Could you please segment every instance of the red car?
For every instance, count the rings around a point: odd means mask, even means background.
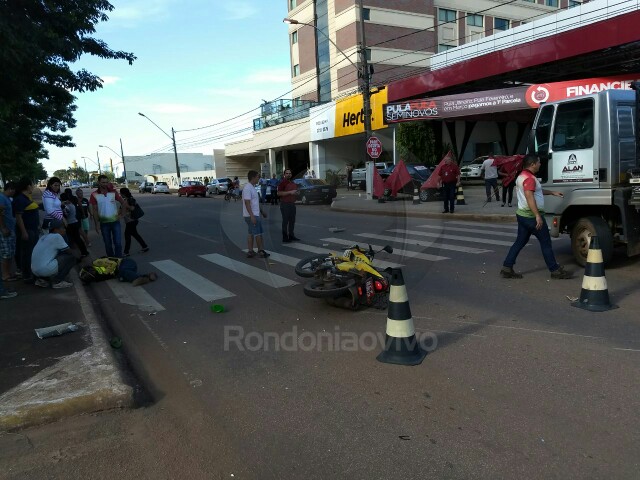
[[[184,181],[178,191],[178,195],[179,197],[183,195],[187,197],[192,196],[197,196],[206,197],[207,192],[205,186],[202,182],[198,181]]]

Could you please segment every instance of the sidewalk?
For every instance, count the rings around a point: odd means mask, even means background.
[[[516,200],[514,191],[514,200],[511,207],[501,207],[501,202],[496,202],[495,198],[487,204],[484,185],[463,185],[463,190],[465,205],[456,205],[454,214],[443,214],[444,203],[440,200],[436,201],[424,202],[414,205],[412,196],[399,194],[397,200],[380,203],[376,200],[367,200],[365,192],[360,190],[350,191],[341,188],[331,207],[333,211],[360,213],[378,215],[406,216],[424,218],[455,219],[459,220],[496,223],[515,223]]]
[[[47,289],[25,284],[21,281],[5,283],[5,287],[18,291],[18,296],[10,299],[0,300],[0,414],[0,432],[53,421],[68,416],[133,405],[133,389],[125,383],[110,346],[106,340],[84,288],[73,270],[70,276],[74,282],[74,287],[60,290]],[[38,338],[34,329],[62,324],[70,321],[80,327],[77,331],[54,337],[43,339]],[[40,202],[40,191],[35,189],[34,200]]]

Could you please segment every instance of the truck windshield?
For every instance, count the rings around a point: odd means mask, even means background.
[[[554,151],[565,151],[592,148],[594,143],[593,126],[594,122],[593,99],[585,99],[572,102],[568,102],[558,106],[554,127],[552,147]]]

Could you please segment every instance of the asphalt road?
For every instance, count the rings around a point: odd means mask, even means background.
[[[92,286],[92,296],[107,322],[123,339],[128,360],[148,394],[149,402],[137,410],[93,415],[0,437],[0,465],[7,478],[238,478],[638,478],[639,474],[640,340],[638,261],[619,257],[607,271],[610,296],[619,309],[597,314],[571,307],[569,297],[579,297],[583,271],[572,264],[568,238],[553,242],[559,261],[577,273],[573,280],[550,281],[535,239],[522,253],[516,268],[526,276],[522,281],[498,278],[501,262],[515,236],[514,226],[376,216],[335,213],[327,206],[298,206],[296,234],[303,242],[281,245],[279,208],[267,205],[266,248],[275,254],[268,260],[245,258],[246,227],[241,218],[240,203],[226,203],[220,198],[183,198],[146,195],[137,197],[146,212],[139,229],[151,247],[150,253],[133,255],[142,271],[157,271],[161,279],[132,292],[107,283]],[[375,337],[385,331],[386,311],[346,311],[305,296],[290,263],[319,249],[343,250],[350,242],[394,245],[395,254],[378,254],[377,259],[402,265],[417,333],[432,350],[420,366],[404,367],[382,364],[375,359],[381,348]],[[224,305],[226,312],[217,315],[209,309],[213,303]],[[330,227],[346,229],[332,234]]]

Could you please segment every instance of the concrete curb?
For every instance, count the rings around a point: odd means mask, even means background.
[[[515,215],[484,214],[466,213],[442,214],[442,213],[413,211],[406,209],[401,212],[406,216],[418,218],[443,219],[454,219],[490,223],[515,223]],[[364,210],[360,208],[344,207],[336,206],[334,201],[331,206],[332,211],[348,213],[357,213],[370,215],[389,216],[393,216],[400,213],[396,210],[368,209]]]
[[[126,383],[104,334],[98,324],[96,315],[83,287],[76,281],[75,288],[84,318],[92,340],[92,346],[74,354],[63,358],[53,366],[43,370],[33,377],[0,396],[0,431],[7,431],[55,421],[66,417],[117,408],[132,407],[134,403],[134,389]]]

